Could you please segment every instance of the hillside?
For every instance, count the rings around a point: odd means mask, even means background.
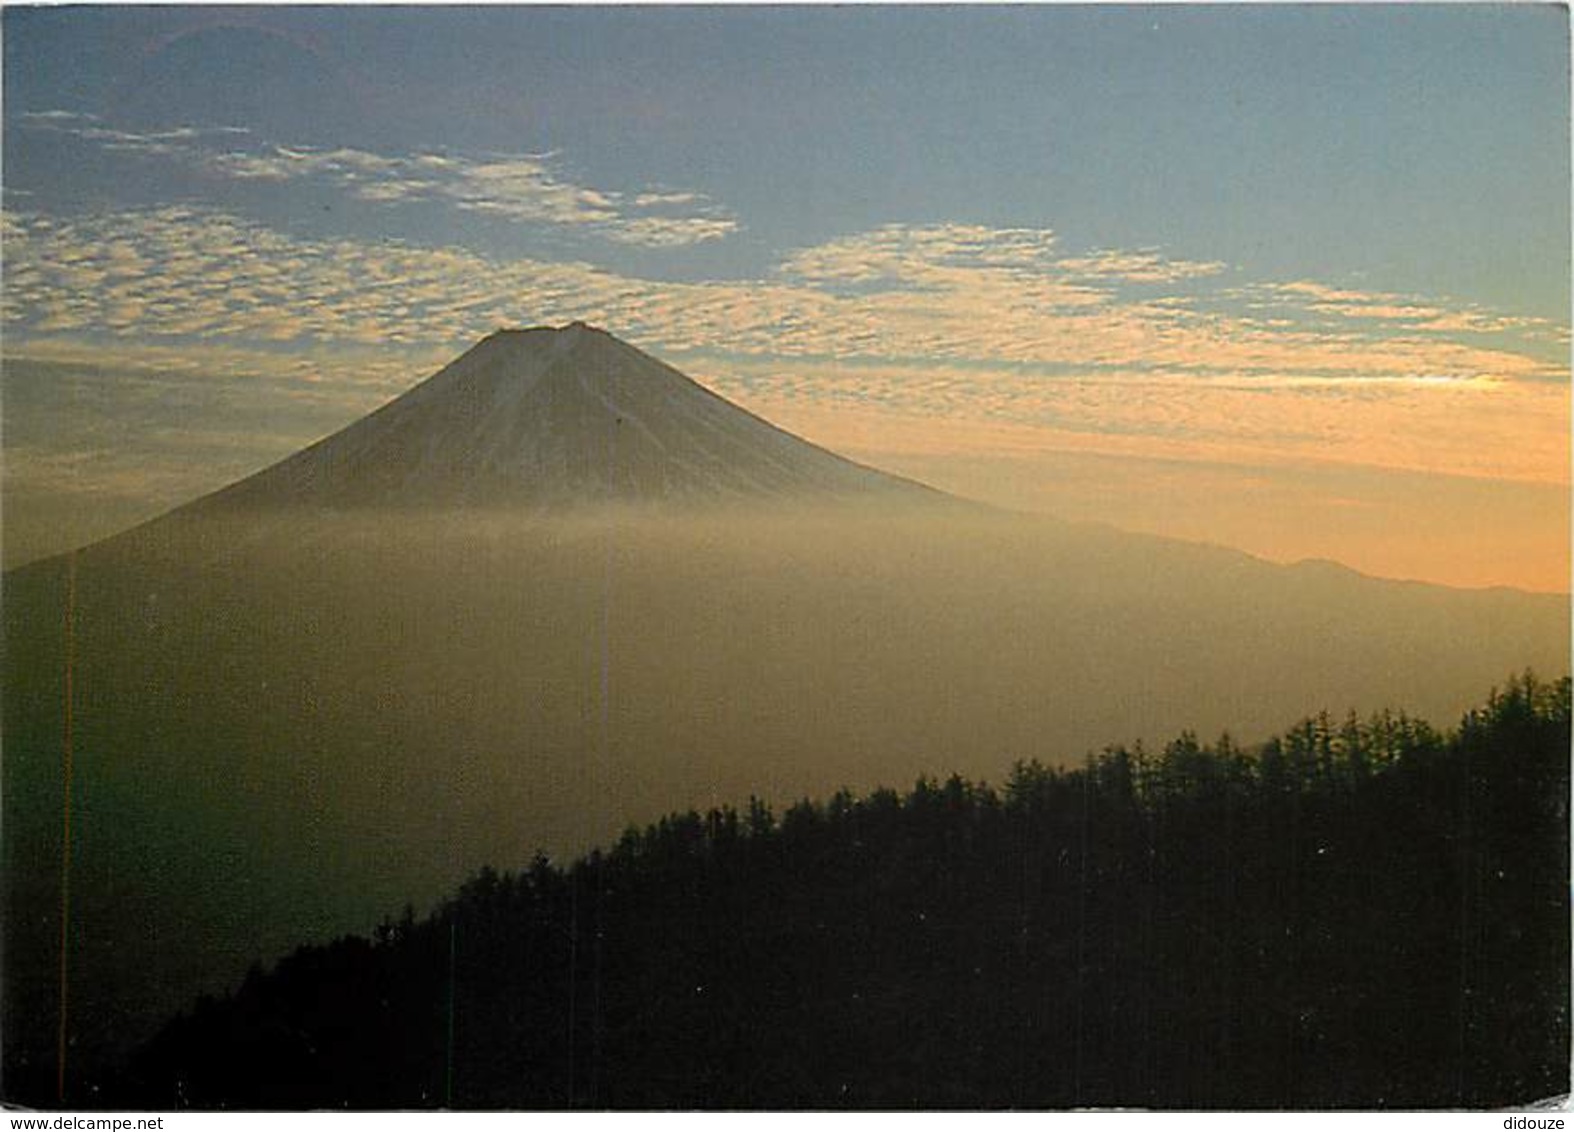
[[[1568,680],[1552,686],[1518,678],[1448,735],[1391,712],[1364,721],[1312,718],[1252,751],[1183,734],[1158,752],[1113,747],[1074,771],[1019,763],[999,790],[960,778],[794,805],[777,819],[763,802],[673,815],[563,868],[542,857],[520,872],[481,871],[428,918],[385,921],[375,934],[304,949],[168,1025],[118,1082],[124,1103],[197,1108],[1058,1108],[1093,1105],[1180,1108],[1409,1108],[1518,1106],[1568,1092]]]
[[[195,994],[227,988],[257,959],[368,927],[390,906],[433,903],[483,863],[578,853],[658,815],[755,795],[773,804],[925,776],[999,780],[1016,759],[1072,757],[1101,745],[1228,729],[1253,742],[1306,709],[1375,711],[1386,706],[1450,720],[1505,671],[1568,672],[1568,597],[1391,583],[1343,571],[1271,565],[1238,552],[979,508],[852,464],[774,429],[606,334],[576,327],[496,335],[380,412],[252,478],[105,542],[4,577],[4,822],[0,824],[5,920],[6,1089],[34,1102],[54,1098],[64,928],[70,1095],[92,1096],[104,1067]],[[553,437],[577,444],[578,462],[562,463]]]

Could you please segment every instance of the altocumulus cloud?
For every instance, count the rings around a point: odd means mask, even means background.
[[[22,127],[66,135],[108,150],[173,160],[221,178],[278,183],[309,180],[330,184],[354,199],[376,204],[436,203],[465,211],[495,215],[512,221],[582,230],[615,243],[651,247],[677,247],[725,238],[740,228],[737,219],[697,191],[642,191],[627,193],[577,184],[560,174],[551,155],[497,154],[481,157],[432,153],[386,154],[350,147],[324,149],[255,142],[244,128],[197,129],[185,126],[151,133],[136,133],[107,127],[92,117],[61,110],[21,114]],[[253,144],[237,148],[242,139]]]
[[[162,207],[63,220],[29,212],[5,213],[4,318],[13,357],[112,342],[114,350],[247,351],[279,368],[357,348],[406,362],[409,376],[495,328],[586,318],[657,352],[692,358],[724,393],[745,387],[754,404],[849,405],[920,418],[1033,425],[1062,446],[1128,452],[1134,444],[1180,456],[1261,451],[1263,459],[1317,459],[1555,482],[1567,479],[1567,369],[1543,347],[1565,328],[1435,300],[1334,288],[1304,281],[1241,285],[1224,265],[1168,259],[1154,249],[1061,256],[1050,230],[963,225],[887,226],[785,253],[777,269],[759,280],[679,282],[645,279],[574,261],[492,258],[464,248],[300,237],[210,209]],[[536,192],[551,173],[529,159],[502,161],[478,179],[449,157],[409,165],[354,150],[272,156],[285,176],[367,176],[366,184],[489,184],[476,200],[532,195],[545,216],[588,216],[587,225],[620,208],[621,198],[572,189]],[[687,207],[688,195],[672,190],[646,207]]]

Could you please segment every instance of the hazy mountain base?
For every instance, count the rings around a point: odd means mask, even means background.
[[[870,1108],[925,1107],[1484,1107],[1540,1102],[1569,1090],[1568,681],[1544,685],[1519,677],[1446,738],[1417,720],[1384,712],[1366,721],[1311,718],[1253,752],[1182,735],[1156,755],[1113,748],[1072,773],[1018,764],[999,791],[960,778],[794,805],[778,820],[760,803],[673,815],[563,869],[540,857],[518,874],[482,870],[430,918],[384,922],[375,935],[300,949],[267,974],[257,967],[233,995],[198,1003],[135,1056],[112,1092],[116,1103],[160,1107]]]
[[[575,852],[656,814],[755,795],[775,801],[950,772],[998,779],[1012,762],[1190,729],[1258,736],[1314,705],[1365,711],[1392,704],[1431,718],[1453,718],[1506,670],[1566,671],[1568,598],[1381,583],[1331,567],[1276,568],[1233,552],[951,507],[900,514],[852,507],[812,512],[607,510],[575,517],[248,514],[161,522],[77,555],[75,582],[68,1097],[90,1100],[98,1066],[196,993],[230,986],[252,960],[367,925],[408,900],[425,907],[483,862],[524,862],[537,850]],[[6,577],[5,802],[7,1097],[52,1097],[57,1019],[67,561],[57,558]]]

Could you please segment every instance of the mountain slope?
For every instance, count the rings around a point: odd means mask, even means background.
[[[199,502],[201,511],[310,506],[337,509],[373,507],[476,508],[560,507],[595,502],[821,501],[837,497],[888,501],[940,499],[933,489],[855,464],[780,430],[602,330],[575,323],[567,328],[495,332],[428,380],[364,419],[268,469]]]
[[[573,328],[498,334],[378,413],[262,473],[112,540],[6,574],[3,647],[4,1020],[7,1099],[52,1100],[62,927],[68,928],[70,1098],[89,1100],[94,1067],[200,991],[218,991],[286,946],[368,927],[409,900],[423,907],[481,864],[518,865],[540,848],[571,853],[663,812],[754,794],[774,802],[955,771],[999,782],[1014,760],[1231,726],[1247,741],[1308,710],[1400,708],[1445,722],[1511,671],[1568,672],[1568,597],[1450,590],[1270,565],[1235,552],[991,511],[853,464],[788,436],[603,333]]]
[[[1183,736],[1142,756],[1118,747],[1069,772],[1023,765],[998,790],[960,778],[794,806],[777,821],[759,804],[670,815],[564,870],[541,858],[513,875],[482,870],[425,921],[386,922],[375,936],[299,950],[216,1005],[186,1014],[137,1058],[124,1107],[652,1109],[1396,1108],[1525,1106],[1569,1091],[1568,687],[1514,680],[1447,738],[1421,722],[1384,714],[1364,723],[1307,719],[1253,752]],[[438,1015],[452,993],[460,1027],[450,1032]],[[579,940],[595,940],[595,962],[576,961]]]

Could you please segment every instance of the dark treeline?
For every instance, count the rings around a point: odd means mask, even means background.
[[[565,868],[540,857],[522,873],[481,872],[430,917],[385,923],[375,935],[300,950],[222,1001],[203,1000],[137,1055],[115,1099],[148,1107],[819,1108],[1135,1106],[1233,1108],[1497,1106],[1530,1102],[1569,1090],[1568,679],[1547,686],[1526,674],[1445,735],[1404,716],[1308,721],[1253,751],[1183,735],[1159,753],[1113,748],[1070,771],[1023,763],[999,790],[958,778],[795,805],[777,817],[764,804],[671,816]]]

